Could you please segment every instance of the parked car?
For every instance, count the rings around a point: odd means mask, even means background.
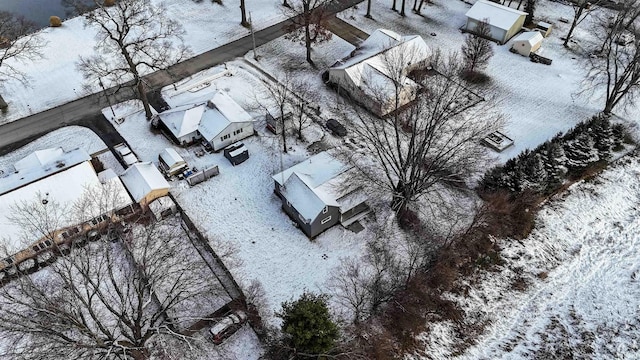
[[[347,135],[347,131],[345,127],[339,122],[335,119],[330,119],[326,122],[326,126],[334,135],[342,137]]]
[[[227,338],[237,331],[247,321],[247,317],[246,313],[240,310],[237,310],[228,315],[223,318],[218,322],[209,330],[212,336],[212,341],[216,344],[220,344]]]
[[[137,157],[136,156],[126,144],[121,143],[121,144],[116,145],[115,144],[114,149],[120,158],[124,161],[127,166],[131,166],[131,165],[136,163],[139,161]]]

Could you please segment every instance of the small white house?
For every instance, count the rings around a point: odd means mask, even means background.
[[[474,33],[479,23],[485,21],[489,24],[490,32],[489,37],[500,44],[504,44],[521,30],[524,24],[527,13],[505,6],[501,5],[485,0],[478,0],[466,14],[467,22],[464,28],[467,32]]]
[[[181,145],[185,146],[193,143],[200,139],[200,136],[198,132],[200,121],[205,110],[205,104],[190,104],[188,105],[180,106],[158,114],[158,119],[165,129],[169,131],[174,141]]]
[[[200,140],[204,140],[210,144],[214,151],[218,151],[235,142],[254,134],[253,118],[225,92],[218,90],[208,102],[181,106],[158,114],[158,120],[161,127],[169,132],[173,141],[182,146],[190,145]]]
[[[162,171],[169,176],[172,176],[181,172],[187,168],[187,164],[185,160],[172,148],[166,148],[160,153],[158,158],[159,162],[159,166]]]
[[[512,49],[521,55],[528,57],[530,53],[537,51],[540,47],[542,43],[544,37],[540,32],[536,31],[529,32],[523,32],[513,39]]]
[[[148,162],[134,164],[126,170],[120,177],[123,183],[133,199],[145,208],[154,200],[160,197],[168,195],[169,185],[163,176],[153,164]]]
[[[214,151],[218,151],[231,144],[248,137],[254,134],[253,118],[238,104],[225,93],[219,90],[207,104],[198,128],[198,131],[203,139],[209,142]]]
[[[403,36],[390,30],[382,29],[377,29],[359,46],[347,56],[334,64],[328,71],[329,82],[339,88],[339,92],[347,92],[351,97],[364,105],[367,109],[380,116],[385,116],[399,107],[411,102],[415,98],[419,85],[406,76],[410,71],[421,66],[426,66],[430,53],[429,47],[419,35]],[[389,64],[398,61],[407,62],[400,77],[395,69],[389,69]],[[396,89],[399,89],[399,104],[396,104]]]

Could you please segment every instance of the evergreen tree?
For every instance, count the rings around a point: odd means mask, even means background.
[[[563,182],[566,172],[566,168],[562,165],[566,162],[566,158],[563,147],[557,141],[549,141],[543,144],[544,147],[541,152],[545,167],[546,175],[546,185],[543,191],[547,194],[550,194],[561,186]]]
[[[598,152],[599,159],[608,160],[611,158],[611,151],[613,144],[613,134],[610,123],[608,117],[604,116],[595,116],[590,120],[590,125],[591,133],[594,139],[594,145]]]
[[[586,132],[581,132],[575,136],[575,139],[570,141],[565,144],[565,152],[567,159],[567,166],[571,173],[575,174],[587,167],[590,164],[599,160],[598,153],[594,146],[594,141],[591,135]]]
[[[327,305],[327,297],[324,295],[319,295],[305,291],[298,300],[282,303],[282,310],[275,315],[283,320],[281,329],[285,337],[285,341],[289,347],[293,348],[294,353],[302,353],[308,355],[317,355],[326,354],[333,348],[335,340],[338,338],[338,329],[336,325],[332,320]]]
[[[612,126],[612,146],[614,151],[619,151],[623,149],[623,141],[625,136],[625,132],[624,128],[622,124],[615,124],[613,125]]]
[[[540,154],[531,152],[524,160],[523,167],[523,189],[530,189],[536,191],[542,191],[546,186],[547,173],[542,158]]]

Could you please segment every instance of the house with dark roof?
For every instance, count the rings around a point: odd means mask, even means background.
[[[339,223],[346,227],[361,218],[368,212],[369,208],[366,202],[367,198],[360,187],[352,185],[347,181],[352,175],[353,168],[346,165],[327,152],[322,152],[292,167],[274,175],[275,188],[274,192],[281,198],[283,210],[297,223],[300,228],[309,238],[313,238],[329,228]]]

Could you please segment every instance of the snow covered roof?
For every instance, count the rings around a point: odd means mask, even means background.
[[[3,194],[30,183],[65,170],[70,168],[80,163],[90,160],[91,158],[87,152],[82,149],[75,149],[65,152],[61,147],[46,149],[37,151],[22,159],[14,164],[16,171],[0,179],[0,194]]]
[[[46,199],[48,204],[58,203],[62,208],[67,209],[82,200],[88,194],[97,194],[101,191],[105,190],[109,192],[109,205],[115,207],[111,209],[90,209],[91,216],[97,216],[104,212],[124,207],[132,202],[118,178],[109,178],[107,171],[101,173],[101,177],[106,181],[101,181],[90,162],[85,161],[72,167],[68,167],[63,170],[0,196],[0,228],[3,232],[0,236],[3,240],[3,244],[9,253],[14,253],[22,249],[27,245],[39,239],[44,234],[24,234],[24,229],[10,221],[8,217],[15,212],[13,207],[24,202],[42,201]],[[65,212],[64,216],[57,225],[61,228],[73,224],[73,214]],[[22,239],[20,235],[28,235],[29,239]],[[92,202],[104,205],[104,201]]]
[[[205,104],[191,104],[174,108],[158,114],[159,118],[163,122],[176,138],[179,138],[197,131],[203,114],[205,110]]]
[[[325,206],[329,205],[334,206],[339,206],[336,194],[339,193],[338,187],[342,185],[331,181],[350,168],[326,152],[322,152],[280,173],[273,175],[273,179],[282,186],[281,192],[297,211],[300,215],[309,220],[315,219]]]
[[[253,118],[225,92],[218,91],[208,103],[200,122],[198,129],[200,133],[206,140],[210,140],[216,137],[228,126],[232,123],[252,122]]]
[[[527,13],[505,6],[485,0],[478,0],[466,14],[467,17],[478,21],[483,21],[487,18],[490,25],[505,30],[509,30],[520,17],[527,14]]]
[[[360,87],[370,95],[379,95],[383,93],[389,93],[389,98],[395,94],[395,88],[394,79],[398,77],[388,69],[388,59],[395,59],[410,60],[415,63],[426,60],[430,54],[430,49],[419,35],[402,36],[392,31],[383,29],[377,29],[357,48],[347,57],[337,62],[331,69],[336,70],[344,70],[356,86]],[[402,87],[417,87],[417,83],[404,76]],[[402,59],[403,55],[407,59]]]
[[[169,189],[169,185],[163,176],[155,166],[150,162],[145,162],[143,163],[137,163],[128,168],[121,176],[122,181],[136,202],[139,202],[147,196],[151,191],[156,190]]]
[[[164,162],[166,164],[170,167],[178,163],[185,163],[185,160],[179,155],[175,149],[171,148],[165,148],[160,154],[159,156]]]
[[[532,31],[528,32],[524,32],[520,34],[513,39],[514,42],[527,42],[532,46],[540,42],[544,39],[543,35],[540,32],[536,31]]]

